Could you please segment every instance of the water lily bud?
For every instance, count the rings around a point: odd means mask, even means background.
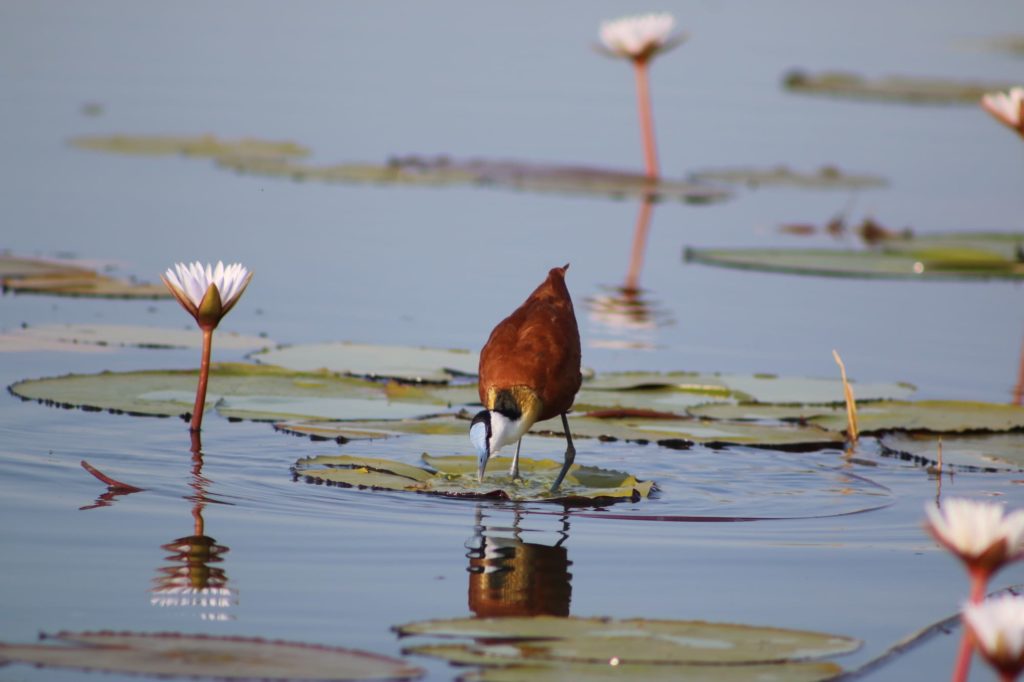
[[[672,49],[681,43],[686,38],[681,34],[672,34],[675,22],[673,16],[667,13],[653,14],[630,16],[602,23],[599,34],[604,50],[612,56],[645,61],[657,54]]]
[[[981,572],[989,576],[1005,564],[1024,556],[1024,509],[1007,513],[1003,505],[962,499],[949,499],[944,502],[941,510],[928,504],[926,511],[928,517],[927,528],[940,543],[960,558],[972,572]]]
[[[987,600],[978,604],[966,604],[963,610],[963,620],[977,649],[982,655],[1001,675],[1005,679],[1015,679],[1024,669],[1024,598],[1013,596],[1005,596]]]

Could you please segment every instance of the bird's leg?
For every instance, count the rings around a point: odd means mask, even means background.
[[[567,442],[567,447],[563,466],[559,474],[551,488],[551,492],[556,492],[561,484],[574,460],[575,454],[575,450],[572,440],[569,426],[566,415],[564,412],[561,416]]]
[[[514,457],[512,463],[510,470],[510,475],[513,480],[517,480],[520,478],[519,469],[519,457],[521,445],[521,437],[517,444],[517,449]]]

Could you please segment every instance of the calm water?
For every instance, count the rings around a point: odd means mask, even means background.
[[[910,380],[924,397],[1008,401],[1016,376],[1024,328],[1019,285],[843,281],[735,272],[682,263],[683,247],[825,244],[776,232],[782,222],[824,222],[850,204],[852,216],[917,230],[1024,229],[1024,146],[975,107],[909,107],[801,97],[784,93],[778,83],[789,68],[1019,81],[1024,61],[979,48],[975,42],[1024,25],[1019,2],[940,2],[924,13],[909,3],[805,1],[668,3],[692,40],[653,65],[654,107],[664,173],[670,177],[719,166],[787,164],[806,171],[828,164],[887,177],[888,188],[855,193],[778,189],[746,190],[716,206],[657,205],[640,284],[670,324],[640,330],[611,327],[587,312],[585,302],[626,277],[636,203],[474,188],[331,186],[231,175],[203,161],[109,156],[70,149],[67,138],[89,133],[198,134],[292,140],[310,146],[316,162],[372,161],[413,153],[641,168],[629,69],[590,51],[599,20],[649,8],[635,3],[596,2],[507,8],[451,3],[189,4],[9,2],[0,5],[2,239],[0,246],[20,254],[65,255],[115,262],[122,273],[152,280],[174,260],[239,259],[257,272],[253,284],[224,327],[285,342],[339,340],[475,348],[552,266],[569,261],[587,365],[596,369],[680,369],[834,376],[830,349],[839,347],[853,377],[863,381]],[[663,499],[615,508],[623,517],[671,513],[799,518],[881,506],[859,515],[736,523],[662,523],[589,514],[518,513],[507,507],[343,491],[293,482],[288,469],[297,458],[340,448],[275,433],[267,424],[205,420],[202,479],[196,477],[183,422],[50,409],[8,397],[0,403],[1,641],[28,642],[40,631],[88,629],[167,630],[280,638],[399,653],[393,624],[471,613],[469,555],[484,542],[505,542],[515,534],[551,559],[552,602],[576,615],[685,618],[819,629],[863,638],[863,650],[839,660],[850,668],[881,653],[897,639],[953,612],[966,591],[961,569],[926,539],[920,527],[923,504],[936,496],[936,482],[918,467],[880,457],[870,441],[851,465],[836,451],[797,455],[750,450],[682,452],[612,443],[578,442],[580,461],[629,469],[663,484]],[[3,296],[0,325],[101,321],[184,327],[188,319],[173,302],[110,302]],[[218,544],[229,603],[215,608],[176,606],[155,590],[177,564],[164,546],[195,531],[195,513]],[[127,351],[101,354],[0,354],[0,382],[67,373],[197,365],[197,351]],[[940,637],[869,677],[873,680],[931,679],[948,674],[956,638]],[[958,474],[941,491],[1024,503],[1019,475]],[[104,488],[79,468],[80,459],[148,490],[87,511]],[[407,441],[367,446],[370,454],[415,460],[424,449],[465,452],[463,440]],[[75,679],[82,674],[0,667],[2,680]],[[438,681],[459,674],[445,664],[418,659]],[[558,442],[534,439],[530,454],[559,454]],[[1020,567],[1000,575],[997,586],[1024,582]],[[82,115],[91,102],[102,105],[101,116]],[[994,679],[978,664],[971,679]]]

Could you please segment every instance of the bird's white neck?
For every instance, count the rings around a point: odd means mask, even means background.
[[[490,448],[491,454],[496,453],[502,446],[518,442],[528,429],[530,425],[521,417],[513,421],[499,412],[491,411],[491,439]]]

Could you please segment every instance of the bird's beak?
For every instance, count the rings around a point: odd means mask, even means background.
[[[482,422],[477,422],[470,428],[470,439],[476,449],[478,457],[478,481],[482,483],[485,471],[490,455],[487,430],[487,425]]]
[[[478,480],[481,484],[483,482],[485,471],[489,457],[489,453],[483,452],[479,454],[478,475]]]

